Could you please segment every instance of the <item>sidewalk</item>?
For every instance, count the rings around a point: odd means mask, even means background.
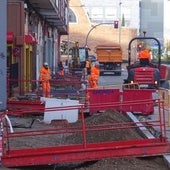
[[[166,109],[165,112],[165,116],[166,130],[167,139],[170,144],[170,113],[169,109]],[[151,115],[151,120],[157,120],[159,115],[158,114],[158,108],[156,107],[153,115]],[[170,166],[170,153],[168,154],[163,155],[163,157],[169,168]]]

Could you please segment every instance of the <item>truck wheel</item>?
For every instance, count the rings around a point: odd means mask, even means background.
[[[113,72],[116,74],[114,75],[121,76],[121,71],[119,72]]]
[[[121,72],[122,71],[118,72],[118,75],[121,76]]]
[[[100,76],[103,76],[103,72],[100,72]]]

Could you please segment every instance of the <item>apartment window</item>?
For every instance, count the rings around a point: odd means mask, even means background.
[[[69,8],[69,22],[72,23],[76,23],[77,21],[76,16],[73,11]]]
[[[99,7],[94,7],[93,9],[92,7],[91,14],[91,18],[94,19],[99,19],[103,18],[103,8]]]
[[[105,18],[108,19],[115,19],[116,17],[116,11],[117,13],[116,9],[115,9],[112,7],[107,7],[109,8],[105,8]]]

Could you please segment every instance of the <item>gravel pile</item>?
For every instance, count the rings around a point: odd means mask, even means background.
[[[162,157],[147,157],[145,158],[124,158],[104,159],[97,161],[81,163],[77,165],[75,164],[51,166],[45,166],[27,167],[16,169],[19,170],[49,170],[53,169],[58,170],[106,170],[104,169],[111,170],[169,170],[168,166],[166,166],[164,161]],[[144,138],[133,128],[127,129],[107,130],[104,131],[92,130],[94,126],[110,124],[112,125],[113,129],[115,129],[118,123],[123,126],[125,122],[131,122],[127,116],[113,110],[108,110],[103,113],[96,114],[86,117],[85,124],[91,128],[87,133],[87,142],[90,143],[110,141],[128,140],[133,139],[137,139]],[[15,149],[15,147],[39,147],[39,145],[44,146],[44,145],[51,146],[82,143],[82,135],[78,133],[73,133],[62,135],[57,135],[48,136],[42,140],[42,138],[38,138],[38,141],[32,138],[29,141],[28,138],[22,138],[22,141],[14,140],[12,141],[12,145]],[[13,130],[17,131],[26,130],[26,128],[18,128],[21,124],[24,125],[29,124],[33,118],[12,118],[12,124],[16,126],[17,123],[18,127]],[[30,130],[48,127],[51,128],[56,128],[57,125],[47,125],[40,121],[36,118]],[[81,120],[78,120],[77,122],[67,125],[67,127],[72,128],[81,127]]]

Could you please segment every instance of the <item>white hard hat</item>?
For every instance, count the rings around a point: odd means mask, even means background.
[[[97,61],[93,64],[95,65],[99,65],[99,62]]]
[[[44,62],[43,66],[44,65],[48,66],[48,63],[47,62]]]

